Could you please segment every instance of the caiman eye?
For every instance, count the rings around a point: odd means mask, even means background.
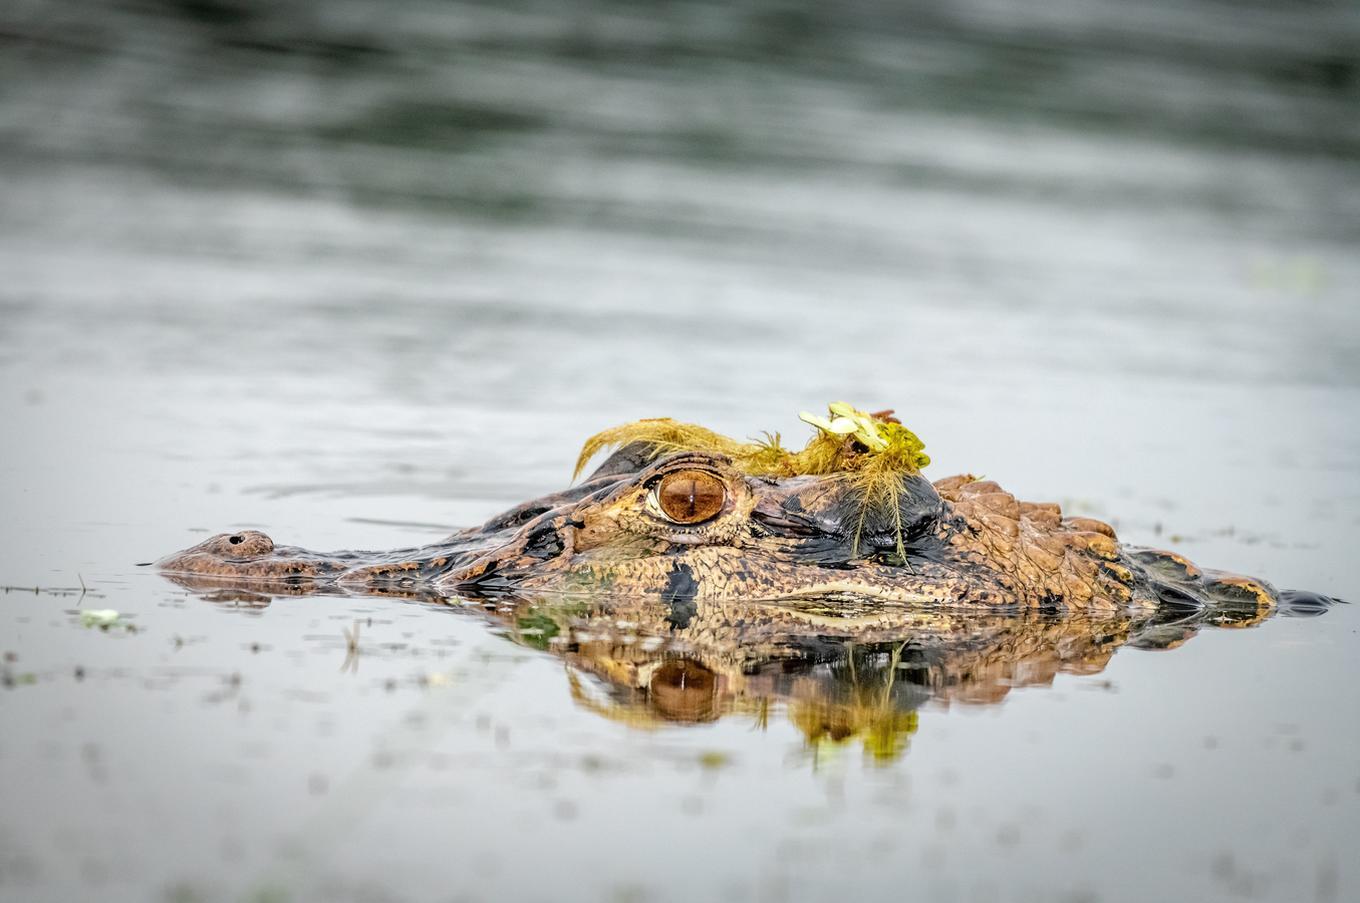
[[[696,470],[683,470],[666,474],[653,489],[653,498],[662,515],[674,523],[685,525],[696,524],[710,519],[720,513],[726,503],[726,487],[721,479],[708,472]]]

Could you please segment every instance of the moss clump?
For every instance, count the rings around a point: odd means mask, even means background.
[[[699,451],[725,455],[739,471],[754,476],[792,477],[802,475],[847,474],[862,501],[854,539],[856,554],[867,514],[876,508],[892,512],[896,521],[899,552],[904,557],[899,503],[904,476],[917,473],[930,462],[921,439],[893,416],[893,410],[868,413],[841,401],[829,405],[827,418],[805,412],[799,417],[814,427],[814,434],[800,451],[784,448],[779,434],[764,433],[761,439],[742,442],[697,425],[664,418],[639,420],[597,433],[586,441],[576,465],[577,477],[599,452],[636,443],[649,447],[654,456],[684,451]]]

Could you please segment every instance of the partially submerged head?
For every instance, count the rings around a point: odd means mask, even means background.
[[[798,452],[783,448],[777,435],[746,443],[672,420],[646,420],[605,431],[587,441],[577,471],[598,451],[615,449],[585,482],[525,504],[435,545],[384,553],[318,553],[275,545],[261,533],[224,534],[162,561],[160,567],[186,581],[268,584],[296,592],[333,584],[362,591],[411,594],[493,592],[609,594],[658,600],[664,619],[674,628],[690,624],[699,600],[800,601],[813,619],[820,610],[843,626],[847,617],[874,616],[887,603],[1095,610],[1153,606],[1158,602],[1142,564],[1123,555],[1108,525],[1080,518],[1063,518],[1056,506],[1022,503],[993,483],[960,476],[933,484],[920,473],[927,460],[920,439],[885,412],[874,415],[837,403],[826,418],[803,415],[816,431]]]

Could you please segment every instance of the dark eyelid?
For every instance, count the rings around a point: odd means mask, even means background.
[[[676,461],[674,466],[668,466],[657,470],[645,478],[640,485],[645,488],[650,489],[654,488],[666,477],[673,473],[687,471],[698,471],[709,475],[720,481],[726,486],[730,486],[730,480],[728,475],[710,466],[696,466],[695,462]]]
[[[648,476],[648,480],[675,470],[702,470],[724,479],[731,462],[724,456],[703,452],[689,452],[679,452],[654,462],[652,473]]]

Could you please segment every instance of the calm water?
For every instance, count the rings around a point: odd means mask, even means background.
[[[474,611],[385,599],[281,598],[266,607],[193,595],[137,565],[224,529],[252,527],[312,548],[409,546],[566,484],[581,439],[636,416],[677,415],[741,436],[769,428],[802,439],[795,413],[840,398],[897,410],[927,441],[935,477],[966,470],[1115,523],[1125,541],[1176,548],[1200,562],[1342,597],[1360,598],[1360,117],[1360,24],[1352,4],[1052,3],[1026,13],[1002,4],[703,5],[348,3],[298,4],[19,2],[0,7],[0,578],[0,900],[805,900],[895,894],[935,900],[1354,899],[1360,895],[1360,613],[1354,605],[1244,631],[1206,630],[1175,651],[1120,650],[1095,674],[1007,673],[949,692],[890,693],[895,742],[884,748],[856,722],[824,730],[832,671],[792,689],[757,675],[692,724]],[[89,609],[116,609],[135,630],[84,627]]]

